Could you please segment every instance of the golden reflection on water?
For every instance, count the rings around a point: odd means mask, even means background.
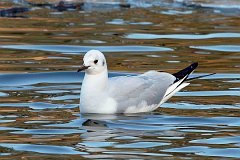
[[[139,7],[128,9],[81,11],[69,11],[57,13],[53,10],[42,8],[19,14],[27,17],[25,18],[18,17],[14,18],[0,17],[0,81],[0,144],[0,156],[4,159],[54,159],[58,158],[69,159],[92,158],[134,158],[138,159],[147,158],[164,158],[168,159],[185,158],[224,158],[228,157],[239,158],[240,153],[230,154],[221,155],[221,149],[226,152],[230,149],[239,148],[239,98],[239,52],[196,49],[191,46],[205,46],[230,45],[239,46],[239,37],[219,37],[199,39],[183,39],[184,35],[205,35],[217,33],[240,33],[240,23],[238,14],[229,16],[215,12],[211,9],[191,8],[185,7],[175,10],[191,11],[191,14],[165,14],[175,8],[167,6],[155,6],[148,8]],[[112,46],[117,46],[111,51],[106,53],[109,71],[141,73],[148,70],[158,70],[173,73],[197,60],[200,64],[195,73],[202,74],[215,72],[217,74],[208,79],[197,80],[154,112],[135,115],[93,116],[80,116],[78,107],[80,88],[80,80],[65,82],[59,81],[70,76],[76,78],[76,68],[82,63],[83,51],[73,52],[69,50],[62,52],[48,50],[49,45],[56,45],[49,49],[63,45],[82,46],[103,46],[108,49]],[[141,46],[164,47],[173,50],[169,51],[136,50],[136,52],[130,51],[121,52],[122,46]],[[14,49],[1,48],[4,45],[41,45],[46,50]],[[201,147],[193,151],[186,152],[168,151],[168,149],[177,149],[184,147]],[[45,154],[38,151],[46,152],[59,145],[63,150],[56,154]],[[158,35],[175,35],[174,38],[148,38],[149,34]],[[42,81],[47,73],[57,76],[56,81]],[[210,139],[219,137],[222,144],[215,143],[203,142]],[[128,36],[137,33],[146,34],[139,39],[128,38]],[[23,144],[28,146],[22,150],[13,144]],[[10,7],[9,3],[0,3],[1,7]],[[11,147],[3,147],[5,143],[14,145]],[[69,152],[65,151],[63,147],[71,147]],[[90,117],[93,121],[83,121]],[[228,140],[228,136],[237,140]],[[33,151],[29,150],[34,148],[38,148]],[[196,143],[198,139],[202,143]],[[81,155],[75,155],[76,151]],[[61,72],[62,76],[58,76]]]

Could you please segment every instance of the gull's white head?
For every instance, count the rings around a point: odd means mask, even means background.
[[[96,50],[91,50],[87,52],[84,56],[83,60],[84,62],[82,66],[80,67],[78,71],[80,71],[85,70],[87,74],[94,75],[98,74],[107,70],[107,66],[105,56],[100,51]]]

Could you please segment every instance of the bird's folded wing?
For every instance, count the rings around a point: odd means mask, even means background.
[[[143,74],[136,76],[126,77],[128,76],[120,77],[114,77],[109,79],[109,83],[108,94],[117,101],[119,107],[123,109],[128,106],[137,106],[142,103],[144,103],[148,105],[158,104],[160,102],[164,95],[168,87],[174,82],[175,78],[173,75],[166,73],[162,72],[150,71]]]

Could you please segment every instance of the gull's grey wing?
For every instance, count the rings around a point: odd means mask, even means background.
[[[116,100],[118,109],[118,112],[134,112],[134,110],[139,110],[143,112],[152,110],[156,108],[164,96],[166,91],[170,85],[172,85],[175,80],[176,80],[175,76],[172,75],[168,73],[162,72],[150,71],[140,75],[139,76],[125,77],[114,77],[109,79],[109,85],[108,92],[110,96]]]

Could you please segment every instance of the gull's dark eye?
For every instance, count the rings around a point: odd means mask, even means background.
[[[94,60],[94,63],[97,64],[98,62],[98,60]]]

